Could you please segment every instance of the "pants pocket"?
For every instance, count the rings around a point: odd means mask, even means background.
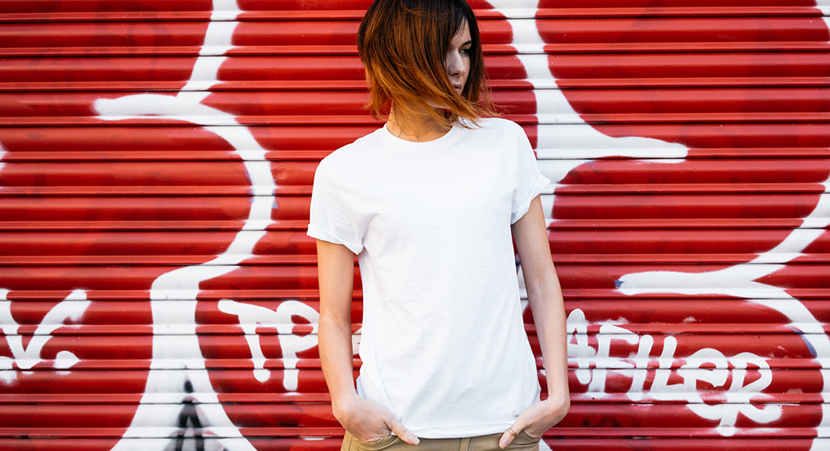
[[[541,437],[535,437],[531,435],[524,430],[522,430],[519,434],[520,438],[523,434],[525,438],[525,439],[536,442],[538,443],[541,439]]]
[[[541,437],[534,437],[523,430],[518,433],[518,435],[511,443],[507,448],[518,451],[534,451],[538,450],[538,446],[540,441],[541,441]]]
[[[388,435],[376,441],[370,442],[363,442],[353,437],[350,433],[346,432],[344,437],[343,446],[341,446],[341,451],[379,451],[387,448],[395,443],[399,438],[391,433]]]

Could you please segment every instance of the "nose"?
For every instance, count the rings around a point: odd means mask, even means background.
[[[464,66],[461,55],[458,51],[451,51],[447,53],[446,62],[446,68],[448,76],[453,76],[462,75],[462,71],[464,70]]]

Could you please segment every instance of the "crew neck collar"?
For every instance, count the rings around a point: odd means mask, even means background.
[[[380,137],[386,141],[394,145],[394,148],[409,151],[417,151],[421,152],[433,150],[437,150],[445,148],[457,140],[459,136],[463,131],[463,127],[454,124],[448,132],[436,139],[429,141],[420,142],[410,141],[397,137],[388,130],[387,123],[382,128],[378,130]]]

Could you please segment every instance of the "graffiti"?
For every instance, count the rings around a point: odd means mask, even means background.
[[[337,118],[313,110],[315,102],[358,111],[358,91],[340,97],[357,78],[338,72],[327,51],[329,43],[344,53],[355,20],[315,18],[313,27],[293,18],[318,11],[241,11],[254,3],[214,0],[208,13],[169,21],[160,15],[153,32],[141,35],[141,17],[129,22],[120,61],[144,38],[134,68],[122,61],[95,71],[67,70],[65,86],[52,92],[49,77],[26,93],[5,86],[7,127],[0,127],[0,187],[8,236],[1,236],[0,327],[0,384],[11,407],[59,393],[101,406],[110,395],[127,400],[96,449],[211,449],[250,450],[276,446],[336,448],[336,421],[325,410],[325,386],[317,360],[317,318],[312,253],[302,231],[310,179],[291,173],[314,159],[372,128],[354,117]],[[554,182],[542,195],[553,247],[576,244],[579,250],[564,250],[560,274],[569,293],[568,348],[575,410],[561,429],[563,449],[591,434],[595,425],[629,423],[624,437],[651,438],[647,416],[670,410],[671,419],[717,440],[738,440],[777,429],[797,428],[801,442],[790,449],[822,449],[830,418],[830,342],[825,331],[824,274],[798,288],[801,268],[823,268],[830,221],[830,167],[826,166],[827,131],[818,123],[785,112],[768,123],[741,114],[770,114],[750,103],[767,94],[716,84],[733,79],[706,65],[747,73],[741,84],[792,77],[801,83],[824,78],[824,42],[810,43],[808,65],[782,48],[771,63],[764,51],[683,53],[682,45],[705,45],[691,39],[665,55],[642,53],[647,46],[660,52],[675,42],[638,41],[639,51],[600,49],[592,39],[606,39],[618,49],[648,34],[660,14],[637,20],[637,8],[625,6],[627,17],[597,17],[600,26],[577,30],[587,38],[564,39],[569,26],[590,22],[578,15],[561,19],[550,16],[550,1],[491,1],[496,10],[483,12],[487,46],[511,45],[488,54],[495,81],[515,84],[495,93],[514,108],[533,140],[542,172]],[[724,122],[704,89],[695,89],[682,108],[671,100],[680,88],[648,86],[674,64],[696,75],[680,74],[677,84],[707,82],[730,104]],[[213,165],[231,169],[235,190],[197,185],[186,171]],[[71,49],[58,43],[31,61],[32,78],[44,67],[72,63]],[[745,315],[764,316],[752,330],[792,340],[763,346],[740,338]],[[696,320],[694,302],[716,310],[722,302],[733,323]],[[780,200],[775,216],[764,217],[755,207],[807,186],[791,206]],[[172,184],[157,197],[126,185],[143,177]],[[716,166],[734,158],[758,175],[753,184]],[[767,11],[759,16],[711,20],[759,21],[759,38],[780,28]],[[792,19],[817,35],[827,34],[827,19],[816,15]],[[91,88],[109,70],[116,78],[127,72],[136,85]],[[165,35],[183,34],[172,58],[156,52]],[[28,412],[14,430],[52,426]],[[90,48],[74,67],[95,67],[101,48]],[[306,95],[310,103],[287,113],[274,106]],[[75,24],[92,41],[110,25],[105,17],[92,29]],[[684,193],[699,197],[679,216],[650,210],[683,208]],[[304,58],[329,69],[326,80],[302,67]],[[0,65],[1,75],[12,77],[14,62],[28,57],[14,54]],[[202,235],[171,250],[162,248],[192,230]],[[140,207],[127,214],[117,190],[125,190]],[[783,177],[763,175],[784,162],[797,169]],[[114,382],[88,384],[99,364]],[[296,177],[289,195],[276,202],[285,176]],[[817,89],[807,87],[801,103],[824,101]],[[782,110],[819,115],[824,107],[787,107]],[[299,42],[281,29],[295,25],[306,28]],[[715,44],[751,47],[754,36],[732,42],[728,38]],[[631,405],[630,411],[594,414],[585,411]],[[609,213],[596,214],[591,199],[603,197]],[[66,440],[78,440],[87,425],[79,421]],[[794,419],[791,409],[801,401],[810,413]],[[153,78],[175,64],[182,75]],[[699,21],[682,11],[668,22]],[[96,138],[77,138],[63,150],[63,137],[87,134]],[[267,31],[270,19],[285,13],[278,27]],[[289,225],[274,219],[292,207]],[[774,72],[792,58],[793,73]],[[281,69],[302,74],[268,79]],[[68,173],[98,173],[64,182]],[[572,53],[564,41],[590,47]],[[194,211],[177,223],[175,209]],[[293,118],[270,122],[274,110]],[[66,52],[49,65],[49,52]],[[278,400],[259,409],[259,398]],[[676,226],[689,219],[698,229]],[[780,39],[797,49],[799,39]],[[327,83],[338,88],[320,96]],[[624,65],[652,58],[640,67]],[[812,166],[805,177],[798,165]],[[801,365],[790,371],[788,358]],[[0,411],[0,422],[14,415]],[[352,339],[357,354],[359,330]]]
[[[803,221],[801,226],[791,232],[784,241],[768,252],[760,255],[750,262],[711,272],[689,273],[673,271],[657,271],[627,274],[620,278],[620,292],[629,295],[656,293],[675,293],[691,295],[727,295],[745,299],[749,302],[765,306],[778,311],[791,321],[792,326],[801,336],[813,352],[817,361],[825,362],[830,355],[830,339],[826,334],[820,321],[797,299],[792,296],[785,289],[758,281],[784,268],[785,263],[798,257],[806,248],[823,234],[830,223],[830,200],[826,195],[821,197],[813,211]],[[822,392],[825,402],[822,406],[822,426],[830,420],[830,408],[827,403],[830,399],[826,388],[830,382],[830,373],[826,367],[820,372],[825,388]],[[689,405],[696,413],[712,415],[716,408],[712,406]],[[749,402],[730,389],[728,402]],[[740,411],[755,421],[765,417],[750,409]],[[830,191],[830,178],[823,183],[826,192]],[[728,413],[733,418],[738,415],[733,406]],[[731,435],[733,430],[729,426],[723,435]]]
[[[737,265],[720,271],[700,273],[687,273],[666,271],[646,273],[631,273],[622,277],[620,291],[626,294],[633,295],[647,293],[667,293],[722,294],[744,298],[749,302],[756,303],[781,312],[792,322],[792,326],[801,336],[813,352],[816,359],[823,362],[830,356],[830,340],[824,331],[822,325],[801,302],[791,296],[783,289],[757,282],[762,277],[781,269],[781,265],[764,264],[766,256],[762,255],[752,264]],[[742,410],[731,404],[724,406],[708,406],[697,404],[687,406],[700,415],[708,418],[719,413],[719,408],[725,421],[728,413],[731,424],[722,424],[726,429],[718,429],[725,435],[731,435],[738,410],[752,420],[758,422],[770,418],[765,415],[769,406],[759,412],[751,407]],[[731,389],[727,395],[727,402],[748,403],[745,391]],[[826,404],[822,404],[822,424],[828,421],[830,410]],[[830,379],[828,371],[825,367],[820,373],[826,387]],[[824,218],[828,217],[821,204],[815,208]],[[788,239],[778,247],[791,247],[792,240]],[[790,237],[804,235],[801,230],[796,230]],[[827,396],[825,388],[822,392],[826,401]],[[757,380],[753,385],[760,384]]]
[[[568,316],[568,358],[577,364],[576,377],[581,384],[588,385],[586,394],[595,399],[604,397],[606,393],[606,381],[609,373],[615,373],[631,380],[630,388],[626,394],[633,401],[641,402],[651,400],[685,402],[691,411],[703,418],[720,421],[716,430],[723,436],[734,435],[738,414],[742,414],[753,421],[764,425],[781,417],[781,407],[772,403],[758,408],[751,402],[769,398],[762,394],[772,381],[770,368],[765,359],[748,351],[728,357],[714,348],[701,348],[685,359],[676,359],[677,338],[670,336],[664,337],[656,368],[651,367],[651,355],[655,340],[651,334],[638,335],[617,324],[607,323],[599,325],[596,336],[596,346],[591,346],[588,341],[589,326],[595,326],[586,321],[584,311],[575,308]],[[724,387],[731,376],[731,383],[725,393],[726,403],[714,405],[705,404],[698,391],[698,382],[703,381],[715,388]],[[632,359],[612,357],[611,349],[613,342],[621,342],[638,349]],[[751,366],[760,377],[748,383],[746,374]],[[683,383],[669,383],[672,371],[683,379]],[[684,363],[678,368],[673,369],[678,360]],[[650,387],[646,389],[647,376],[650,376]],[[651,368],[654,376],[646,374]]]
[[[544,42],[535,23],[531,26],[525,18],[514,19],[511,10],[536,11],[537,1],[516,2],[491,0],[493,7],[504,14],[513,32],[512,45],[519,50],[518,57],[527,74],[527,80],[533,84],[537,117],[540,125],[536,153],[540,160],[554,159],[556,164],[541,164],[540,168],[552,183],[547,192],[553,195],[543,197],[545,212],[551,212],[555,199],[555,191],[560,182],[575,168],[596,159],[611,157],[649,158],[660,157],[657,161],[669,164],[687,156],[687,148],[680,144],[633,136],[625,137],[611,137],[590,126],[579,116],[558,87],[549,67],[548,57],[544,49]],[[548,221],[556,221],[551,216]]]
[[[611,372],[632,380],[627,396],[633,401],[654,400],[684,402],[689,410],[703,418],[719,421],[716,431],[723,436],[734,436],[739,414],[758,424],[768,424],[782,418],[781,406],[773,404],[752,404],[760,400],[770,400],[762,392],[770,386],[773,375],[764,357],[747,352],[728,357],[716,349],[704,348],[685,358],[680,368],[672,369],[678,338],[667,336],[653,376],[647,375],[655,338],[648,334],[638,335],[611,321],[600,325],[594,347],[588,344],[586,314],[577,308],[569,316],[569,333],[573,333],[569,348],[569,358],[577,362],[575,374],[580,384],[587,385],[586,395],[596,399],[606,396],[606,379]],[[553,182],[552,193],[545,205],[546,212],[554,212],[557,190],[566,185],[562,182],[575,169],[603,158],[622,157],[647,161],[651,164],[676,164],[686,161],[689,151],[684,145],[642,137],[611,137],[601,133],[599,128],[580,126],[586,124],[559,88],[552,67],[556,64],[546,55],[545,43],[538,26],[528,26],[526,18],[536,15],[516,11],[534,11],[538,3],[533,1],[519,3],[490,1],[507,19],[513,31],[513,45],[518,51],[518,57],[527,73],[527,80],[533,84],[539,122],[537,153],[540,159],[553,160],[540,163],[542,170]],[[830,215],[829,203],[825,195],[797,229],[771,250],[748,262],[712,272],[690,273],[671,271],[630,272],[621,276],[617,282],[619,292],[632,296],[647,294],[724,295],[737,297],[778,311],[792,321],[792,327],[800,333],[817,360],[827,358],[830,344],[821,324],[801,302],[783,289],[757,281],[784,268],[784,264],[799,257],[805,248],[824,234]],[[713,387],[725,389],[723,403],[709,405],[702,400],[697,387],[699,380]],[[611,357],[609,350],[615,341],[637,349],[634,359]],[[760,377],[747,384],[747,367],[755,368]],[[669,384],[669,377],[673,372],[683,379],[683,383]],[[821,425],[828,421],[826,394]],[[647,376],[651,378],[649,389],[644,391]],[[821,374],[827,386],[828,378],[825,370]],[[822,185],[826,194],[829,187],[826,180]],[[549,222],[558,220],[552,213]],[[731,386],[724,387],[731,376]],[[554,128],[544,124],[558,124]]]
[[[201,431],[202,423],[199,417],[199,413],[194,404],[195,400],[191,397],[187,397],[182,401],[183,407],[179,416],[178,425],[180,429],[176,438],[175,451],[181,451],[184,449],[185,439],[188,435],[188,431],[192,430],[192,436],[195,442],[195,449],[198,451],[205,451],[204,438]],[[188,393],[193,393],[193,388],[191,382],[186,380],[184,389]]]
[[[265,359],[260,342],[260,335],[255,331],[260,327],[274,327],[279,334],[280,345],[282,352],[282,360],[285,366],[283,384],[284,388],[289,391],[296,391],[298,382],[297,353],[317,346],[317,339],[316,335],[319,318],[319,313],[301,302],[293,301],[283,301],[275,311],[264,307],[227,300],[220,300],[219,309],[224,312],[238,316],[250,350],[254,367],[254,377],[261,382],[267,381],[271,376],[270,371],[264,368]],[[312,326],[311,334],[303,335],[294,334],[292,320],[295,315],[300,317],[309,322]]]
[[[90,304],[83,290],[77,290],[73,292],[49,311],[35,330],[27,346],[23,342],[24,337],[18,334],[19,326],[12,315],[11,302],[7,297],[9,290],[0,289],[0,326],[12,355],[12,358],[0,356],[0,380],[10,383],[17,378],[18,370],[26,374],[32,374],[29,370],[39,364],[46,362],[42,357],[41,352],[52,337],[52,332],[63,326],[66,321],[78,321]],[[70,368],[80,360],[70,351],[63,350],[58,352],[52,366],[57,369],[65,370]],[[64,371],[57,374],[65,374]]]
[[[208,27],[202,52],[196,62],[190,80],[176,96],[140,94],[96,101],[95,106],[101,118],[108,120],[155,117],[196,123],[230,143],[235,149],[248,151],[240,155],[251,182],[253,196],[249,217],[240,231],[224,253],[204,264],[173,270],[156,279],[151,290],[151,301],[154,324],[177,324],[186,329],[185,336],[168,334],[165,326],[154,327],[153,361],[181,362],[182,371],[171,373],[151,369],[144,398],[132,423],[131,430],[137,430],[156,421],[158,413],[146,405],[158,393],[170,393],[181,406],[169,410],[169,423],[174,424],[187,410],[189,418],[199,413],[205,418],[199,422],[201,428],[217,427],[229,432],[219,435],[230,439],[220,441],[226,449],[239,450],[254,449],[247,441],[239,441],[242,435],[221,407],[211,385],[199,347],[195,316],[200,283],[234,271],[238,263],[252,256],[254,246],[264,235],[274,204],[274,181],[268,164],[264,160],[264,150],[245,127],[240,127],[234,116],[200,103],[211,93],[207,90],[217,82],[218,70],[227,57],[220,56],[232,47],[231,40],[236,23],[224,20],[233,20],[240,11],[235,1],[215,0],[213,6],[215,13]],[[135,442],[121,441],[114,449],[130,448]],[[133,435],[129,430],[124,437]],[[201,436],[196,443],[203,443]],[[177,445],[183,439],[179,435]]]

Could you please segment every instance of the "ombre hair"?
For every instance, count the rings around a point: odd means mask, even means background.
[[[360,25],[357,35],[358,52],[365,69],[370,89],[370,96],[365,106],[375,118],[386,119],[392,105],[406,115],[428,113],[444,126],[451,126],[463,118],[475,123],[482,116],[495,114],[491,103],[483,61],[483,54],[479,30],[473,11],[465,0],[375,0],[366,13]],[[466,84],[461,94],[456,93],[445,69],[446,54],[452,39],[467,23],[471,35],[470,66]],[[428,106],[427,101],[444,106],[443,115]]]

